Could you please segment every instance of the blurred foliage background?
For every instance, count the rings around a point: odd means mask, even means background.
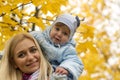
[[[81,22],[81,24],[77,30],[74,36],[74,38],[77,42],[76,49],[78,53],[78,55],[81,59],[82,60],[85,67],[83,72],[79,79],[80,80],[120,80],[120,44],[119,46],[120,40],[120,32],[119,34],[120,26],[120,1],[118,0],[0,0],[0,51],[2,51],[3,50],[7,40],[12,36],[18,33],[23,32],[27,32],[36,30],[40,30],[41,31],[51,24],[57,15],[68,12],[74,15],[78,15],[81,19],[85,18],[85,20]]]

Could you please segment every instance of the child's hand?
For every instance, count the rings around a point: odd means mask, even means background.
[[[64,75],[62,74],[68,75],[68,71],[62,67],[56,67],[55,73],[60,74],[61,74]]]

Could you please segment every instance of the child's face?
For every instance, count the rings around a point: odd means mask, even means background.
[[[68,27],[66,26],[57,26],[56,25],[51,29],[50,36],[51,40],[52,38],[53,43],[58,44],[63,44],[67,42],[68,42],[70,34],[70,31]]]
[[[28,39],[24,39],[24,40],[17,44],[17,45],[14,51],[14,55],[13,58],[15,63],[15,67],[20,69],[22,72],[27,73],[32,73],[39,69],[40,65],[39,67],[40,63],[39,61],[40,57],[40,54],[36,46],[32,40]]]

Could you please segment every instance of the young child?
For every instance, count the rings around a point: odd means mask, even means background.
[[[80,21],[78,17],[75,17],[69,14],[63,14],[59,16],[58,16],[54,22],[53,22],[52,26],[48,28],[44,31],[43,32],[35,31],[31,32],[31,33],[37,40],[42,49],[45,54],[44,54],[53,66],[55,69],[55,75],[58,74],[60,74],[56,76],[59,77],[62,75],[67,75],[67,80],[77,80],[79,76],[80,76],[83,71],[84,66],[83,65],[82,61],[78,58],[77,53],[75,49],[75,43],[73,39],[73,36],[77,28],[80,24]]]

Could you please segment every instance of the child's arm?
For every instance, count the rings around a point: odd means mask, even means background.
[[[55,60],[57,56],[58,59],[57,51],[58,52],[57,48],[54,47],[46,41],[42,33],[43,32],[38,31],[34,31],[29,34],[32,34],[34,37],[38,42],[38,45],[39,43],[41,50],[42,48],[43,53],[45,53],[45,55],[49,61],[54,60]]]
[[[63,60],[59,66],[63,67],[69,71],[70,73],[71,75],[72,73],[73,79],[73,80],[77,80],[80,75],[82,74],[84,66],[83,65],[82,61],[78,58],[75,48],[69,46],[65,48],[67,49],[61,54],[63,54],[62,59],[63,57]]]

